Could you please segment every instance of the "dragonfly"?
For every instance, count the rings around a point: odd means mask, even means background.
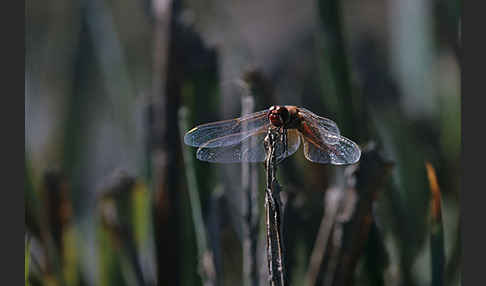
[[[237,118],[203,124],[195,127],[186,133],[184,137],[185,144],[198,148],[196,154],[197,160],[220,163],[255,162],[264,162],[267,155],[264,142],[266,136],[270,128],[278,129],[284,139],[277,142],[274,152],[277,160],[281,161],[295,153],[302,143],[305,158],[312,162],[324,164],[341,165],[353,164],[359,161],[362,152],[356,143],[340,134],[340,130],[335,122],[327,118],[319,116],[302,107],[287,105],[280,106],[276,105],[267,109]]]

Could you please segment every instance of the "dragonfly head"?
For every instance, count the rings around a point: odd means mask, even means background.
[[[272,125],[276,127],[280,127],[285,125],[289,123],[290,119],[290,115],[289,112],[286,107],[280,106],[272,106],[269,110],[269,112],[268,117]]]

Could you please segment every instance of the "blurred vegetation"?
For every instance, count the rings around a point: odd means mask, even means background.
[[[198,124],[241,116],[243,90],[238,80],[247,81],[256,112],[278,103],[301,106],[337,122],[343,134],[364,148],[360,166],[342,167],[314,164],[305,159],[301,149],[279,166],[278,177],[282,190],[286,276],[292,285],[461,285],[460,221],[461,91],[461,48],[460,29],[462,0],[409,1],[391,0],[230,1],[98,0],[76,1],[26,1],[25,127],[26,215],[25,264],[26,285],[206,285],[268,285],[263,216],[264,175],[263,164],[250,164],[251,188],[257,188],[259,217],[256,258],[258,279],[249,279],[243,265],[252,252],[243,251],[248,232],[243,219],[248,210],[243,203],[249,187],[242,183],[241,164],[222,165],[196,161],[194,148],[182,145],[181,134]],[[178,115],[184,109],[184,122]]]

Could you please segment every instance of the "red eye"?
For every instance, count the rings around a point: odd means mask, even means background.
[[[273,126],[279,127],[283,125],[284,123],[279,113],[274,110],[269,115],[269,119]]]

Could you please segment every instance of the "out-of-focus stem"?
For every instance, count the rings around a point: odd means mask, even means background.
[[[431,258],[432,280],[431,286],[444,285],[444,266],[445,264],[444,237],[442,220],[441,197],[440,189],[438,183],[434,168],[429,162],[426,162],[426,166],[428,178],[432,195],[430,215],[431,221],[431,227],[432,227],[430,236]]]
[[[26,234],[25,243],[25,250],[24,257],[25,255],[24,265],[25,281],[25,285],[28,286],[30,285],[29,279],[29,275],[30,257],[30,237],[28,233]]]
[[[316,285],[317,278],[324,258],[326,254],[326,248],[333,228],[338,207],[340,198],[342,197],[342,190],[335,188],[331,188],[326,191],[325,200],[324,204],[326,205],[325,213],[324,213],[315,243],[312,252],[309,264],[309,268],[306,277],[307,285],[312,286]]]
[[[369,144],[364,147],[359,166],[355,171],[350,166],[348,174],[344,177],[350,176],[347,180],[352,183],[346,188],[346,197],[343,201],[348,205],[347,211],[339,212],[336,218],[336,227],[342,229],[342,234],[338,245],[339,249],[338,264],[334,270],[332,285],[354,285],[354,274],[359,260],[362,255],[369,238],[369,234],[374,219],[373,210],[373,205],[384,185],[392,168],[393,164],[384,159],[379,151],[374,144]],[[375,257],[380,254],[374,253]],[[374,285],[379,285],[376,281]]]
[[[257,256],[257,248],[259,228],[258,225],[258,185],[253,183],[253,182],[258,180],[255,166],[251,166],[247,161],[242,164],[242,190],[243,194],[242,198],[243,222],[243,285],[248,286],[257,286],[259,283],[258,277]],[[252,112],[254,108],[254,98],[249,94],[248,89],[244,87],[244,92],[241,97],[242,109],[242,115],[246,115]],[[246,130],[246,123],[241,129]],[[245,144],[250,144],[250,142],[245,142]],[[245,145],[242,150],[246,150]]]
[[[178,11],[175,4],[172,0],[152,0],[152,7],[154,19],[153,36],[153,67],[152,90],[149,113],[149,160],[150,164],[149,177],[153,186],[153,216],[156,257],[157,282],[171,285],[180,284],[180,256],[178,252],[179,238],[179,218],[176,210],[178,203],[179,195],[176,189],[177,185],[176,152],[170,152],[170,148],[175,148],[178,130],[174,127],[177,121],[177,116],[173,109],[169,109],[169,99],[175,100],[180,94],[179,84],[182,79],[174,71],[180,67],[175,61],[178,50],[174,48],[175,44],[174,39],[174,25]],[[169,125],[168,121],[174,123]]]
[[[182,153],[185,167],[185,171],[188,187],[188,191],[195,233],[200,265],[202,271],[201,273],[203,284],[207,286],[212,285],[216,285],[216,277],[214,263],[212,253],[208,247],[206,230],[201,209],[198,186],[197,185],[193,157],[189,153],[187,148],[182,142]],[[179,113],[180,138],[184,137],[185,130],[188,130],[188,126],[187,122],[188,112],[185,107],[180,107]]]

